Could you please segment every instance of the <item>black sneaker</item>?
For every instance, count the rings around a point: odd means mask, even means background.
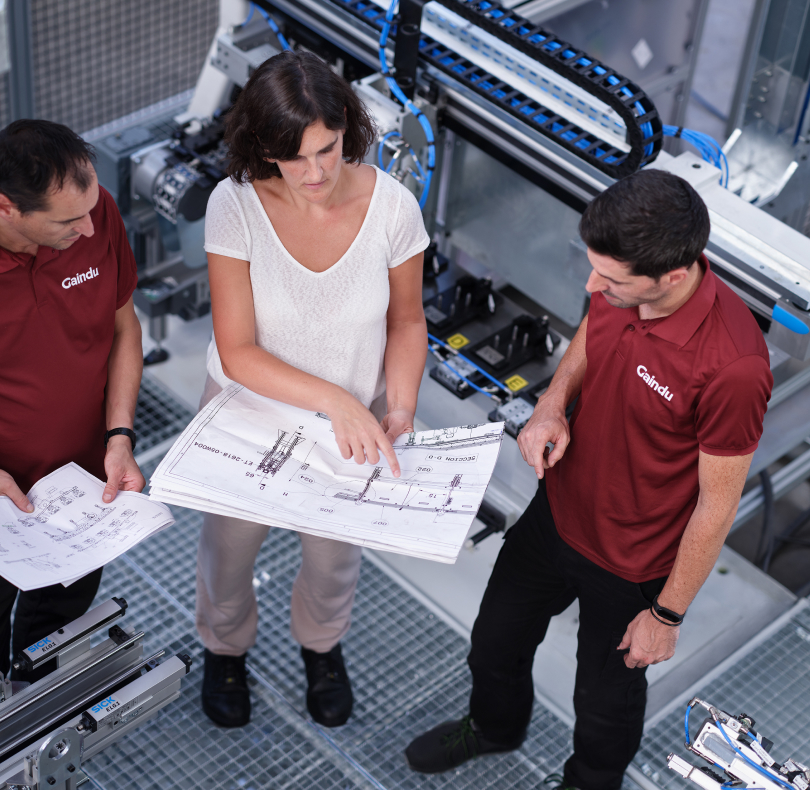
[[[522,741],[511,744],[499,744],[486,740],[476,728],[469,714],[460,720],[447,721],[441,724],[413,740],[405,751],[407,762],[412,769],[424,773],[439,773],[453,769],[469,760],[482,755],[501,753],[515,750],[521,745]]]
[[[342,656],[341,645],[337,644],[329,653],[320,653],[301,647],[301,653],[305,666],[308,685],[306,701],[308,710],[315,722],[327,727],[337,727],[345,724],[351,713],[353,705],[353,694]]]
[[[251,706],[245,665],[246,653],[239,656],[218,655],[204,649],[204,675],[202,689],[202,710],[215,723],[224,727],[242,727],[250,721]]]

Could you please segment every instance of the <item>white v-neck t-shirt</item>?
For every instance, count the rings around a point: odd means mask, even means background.
[[[253,296],[257,345],[290,365],[342,387],[367,407],[386,390],[383,367],[386,342],[386,318],[389,302],[389,271],[425,249],[430,241],[415,197],[392,177],[375,167],[376,182],[364,222],[348,250],[334,265],[320,273],[310,271],[293,258],[280,241],[252,184],[238,184],[229,178],[219,183],[209,198],[205,220],[205,251],[249,262]],[[210,376],[223,388],[232,382],[224,374],[214,335],[208,350],[207,367]]]

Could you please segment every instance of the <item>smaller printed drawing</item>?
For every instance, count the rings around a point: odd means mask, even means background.
[[[81,552],[91,549],[107,541],[120,538],[125,529],[130,522],[135,513],[134,509],[127,509],[103,527],[97,534],[89,536],[83,542],[70,544],[71,548]],[[71,537],[75,537],[77,533],[74,532],[64,538]]]
[[[473,430],[483,426],[477,425],[462,426],[421,432],[418,436],[413,432],[409,434],[407,442],[403,445],[397,445],[394,449],[398,452],[413,449],[437,449],[448,450],[499,443],[502,437],[501,432],[497,430],[483,435],[474,435]]]
[[[380,477],[382,472],[382,467],[375,467],[372,473],[363,484],[362,482],[338,484],[338,490],[331,495],[337,498],[360,503],[368,496],[372,483]],[[330,491],[328,490],[326,495],[330,495]],[[351,490],[354,488],[358,490]]]
[[[438,515],[472,512],[471,505],[456,502],[458,493],[469,493],[462,488],[462,474],[455,474],[450,481],[404,481],[400,479],[383,477],[383,467],[375,467],[373,472],[366,480],[337,484],[327,489],[326,496],[362,504],[405,510],[411,510],[432,512]]]
[[[257,471],[266,476],[268,475],[274,477],[284,464],[291,456],[294,448],[305,440],[299,431],[292,434],[285,431],[279,430],[279,436],[272,449],[264,453],[262,460],[258,464]]]
[[[34,557],[30,557],[14,560],[6,560],[5,563],[10,564],[23,563],[32,569],[45,572],[57,569],[61,567],[58,563],[49,558],[49,554],[45,553]]]
[[[93,505],[94,510],[90,512],[82,511],[83,518],[76,521],[70,518],[70,523],[74,525],[73,528],[68,529],[59,527],[55,528],[55,534],[51,532],[46,533],[50,538],[56,542],[60,542],[72,538],[90,529],[110,514],[115,511],[115,506],[104,507],[96,504]]]
[[[35,512],[27,520],[26,526],[33,526],[34,522],[44,524],[48,522],[51,517],[55,515],[65,506],[69,505],[77,499],[84,496],[85,492],[76,486],[74,486],[53,495],[50,499],[46,499],[42,501],[35,501]]]
[[[64,490],[61,494],[56,497],[55,499],[65,506],[69,505],[75,500],[84,496],[85,492],[81,490],[76,486],[74,486],[69,489]]]

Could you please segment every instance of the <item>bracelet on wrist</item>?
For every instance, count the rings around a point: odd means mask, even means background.
[[[676,627],[681,625],[684,619],[684,615],[675,612],[658,604],[658,594],[653,599],[650,609],[651,614],[658,622],[671,627]]]
[[[133,453],[136,446],[136,435],[133,430],[126,428],[116,428],[106,431],[104,438],[104,444],[106,448],[110,438],[117,435],[122,435],[126,436],[130,439]]]

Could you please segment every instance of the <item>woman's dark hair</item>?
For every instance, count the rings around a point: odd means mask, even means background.
[[[707,207],[697,192],[687,181],[666,171],[651,169],[637,172],[615,183],[591,202],[584,212],[579,225],[580,236],[587,246],[598,254],[609,256],[630,266],[632,274],[656,279],[677,268],[688,267],[698,259],[708,243],[710,223]]]
[[[0,192],[8,198],[23,215],[47,209],[47,195],[52,188],[61,189],[67,179],[72,181],[84,192],[91,186],[92,178],[87,166],[95,160],[94,149],[73,131],[64,125],[44,120],[21,119],[11,123],[0,132]]]
[[[290,160],[297,157],[305,129],[319,120],[330,130],[344,130],[343,157],[349,163],[359,163],[375,139],[375,127],[367,110],[346,80],[336,74],[316,56],[307,52],[286,51],[265,61],[251,76],[226,118],[225,139],[231,149],[228,173],[238,183],[281,176],[279,167],[265,159]]]

